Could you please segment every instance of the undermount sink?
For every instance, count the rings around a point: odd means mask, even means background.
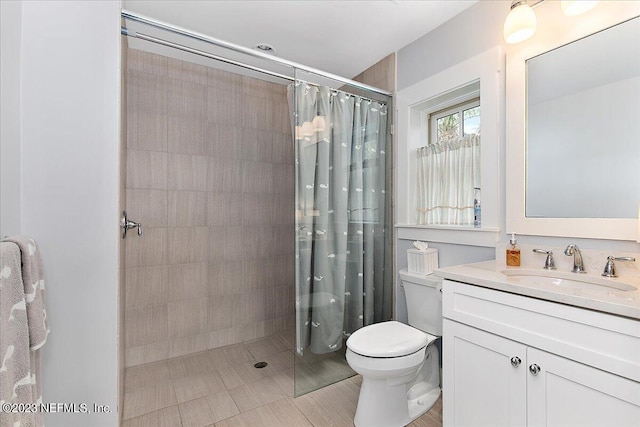
[[[560,287],[599,290],[606,290],[631,291],[636,291],[636,286],[623,282],[618,279],[607,278],[584,274],[586,275],[568,272],[528,269],[515,269],[510,269],[502,270],[501,273],[525,284],[531,284],[550,285]]]

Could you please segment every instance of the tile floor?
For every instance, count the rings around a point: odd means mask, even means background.
[[[345,354],[346,350],[346,344],[338,351],[322,355],[312,353],[309,349],[305,349],[303,357],[296,354],[294,363],[295,367],[294,395],[300,396],[350,377],[357,375],[348,365]]]
[[[293,375],[294,361],[289,336],[279,335],[242,344],[224,347],[184,357],[128,368],[125,381],[124,427],[243,427],[352,426],[362,377],[356,376],[296,398],[293,397]],[[440,399],[431,411],[412,423],[410,427],[441,427],[441,400]],[[257,369],[252,366],[258,361],[268,361],[268,367]]]

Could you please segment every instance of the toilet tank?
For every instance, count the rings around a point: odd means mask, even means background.
[[[442,283],[442,279],[433,275],[425,275],[410,273],[406,270],[401,270],[400,274],[402,285],[404,289],[407,303],[408,324],[427,333],[438,336],[442,336],[442,295],[441,291]]]

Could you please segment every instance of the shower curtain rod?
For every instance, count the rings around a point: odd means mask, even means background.
[[[127,36],[136,38],[165,46],[207,58],[216,60],[254,71],[266,74],[290,81],[295,82],[296,79],[287,75],[281,74],[257,67],[246,64],[196,49],[185,46],[141,33],[130,34],[126,28],[122,27],[121,30],[121,34]],[[362,96],[358,95],[361,99],[372,102],[385,103],[384,101],[375,100]],[[346,92],[335,89],[330,90],[343,93],[353,96],[353,95]],[[310,82],[304,81],[304,83],[315,86],[319,86],[320,85]]]
[[[123,18],[138,22],[196,40],[211,44],[245,54],[309,72],[359,88],[387,96],[392,96],[391,92],[349,79],[271,55],[218,39],[177,26],[123,9],[120,14]],[[293,81],[294,78],[264,69],[239,62],[185,46],[139,33],[129,31],[126,27],[122,27],[121,33],[126,36],[138,38],[167,46],[205,57],[218,60],[244,68],[281,78]]]
[[[151,42],[169,47],[211,59],[213,59],[230,64],[254,71],[266,74],[290,81],[294,81],[293,77],[274,72],[264,69],[246,64],[196,49],[147,35],[138,32],[131,34],[126,28],[122,27],[121,34],[127,36],[132,37]]]

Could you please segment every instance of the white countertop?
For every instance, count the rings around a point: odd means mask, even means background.
[[[606,278],[594,273],[580,274],[557,270],[548,271],[536,266],[507,267],[503,262],[493,261],[477,263],[441,268],[434,271],[435,275],[446,279],[497,290],[550,301],[599,311],[640,320],[640,277],[630,276],[615,278]],[[549,277],[565,280],[595,283],[577,283],[567,282],[560,284],[552,282]],[[628,290],[615,289],[616,287],[632,289]],[[609,284],[614,287],[601,286]],[[536,280],[536,276],[544,279]]]

